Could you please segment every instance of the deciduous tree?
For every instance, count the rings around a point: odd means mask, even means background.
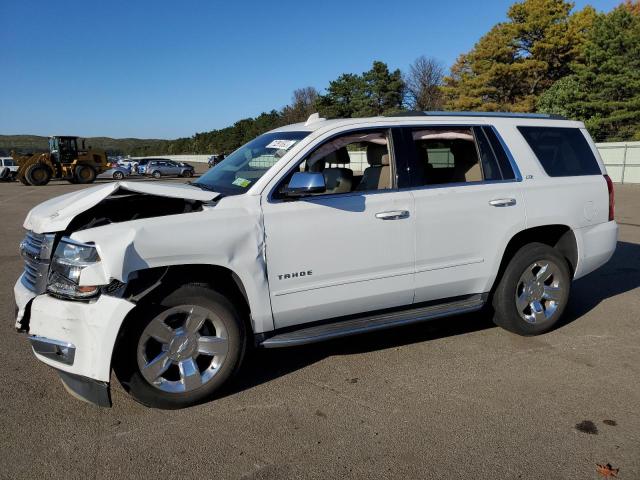
[[[442,93],[440,89],[444,75],[444,66],[437,59],[421,56],[412,63],[404,79],[406,91],[406,102],[410,110],[426,111],[431,110],[438,110],[442,108]]]

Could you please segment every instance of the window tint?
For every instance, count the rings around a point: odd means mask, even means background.
[[[426,185],[483,181],[482,170],[474,136],[471,128],[457,127],[430,127],[412,130],[412,138],[417,158],[417,170],[416,174],[418,178],[413,181],[414,185]],[[493,169],[498,170],[494,165]]]
[[[581,131],[575,128],[545,127],[517,127],[534,152],[547,174],[552,177],[588,175],[601,174],[599,166],[589,145]]]
[[[502,144],[498,138],[494,130],[490,127],[483,127],[482,129],[484,134],[489,142],[493,153],[501,171],[502,179],[507,180],[515,179],[515,173]]]

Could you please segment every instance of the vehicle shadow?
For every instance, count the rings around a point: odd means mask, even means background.
[[[558,328],[573,322],[593,309],[604,300],[624,293],[640,287],[640,244],[619,241],[614,254],[610,261],[598,270],[574,282],[572,288],[570,299],[564,317],[559,324]]]
[[[350,355],[386,349],[470,333],[494,327],[488,310],[475,313],[447,318],[314,344],[305,346],[276,349],[256,349],[250,353],[240,373],[230,384],[223,396],[240,392],[273,380],[311,365],[325,358],[336,355]],[[571,299],[562,322],[555,328],[561,328],[579,319],[605,300],[640,287],[640,244],[618,242],[617,248],[611,260],[599,270],[575,282],[572,287]]]

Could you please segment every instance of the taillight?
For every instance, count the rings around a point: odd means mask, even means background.
[[[609,176],[605,174],[604,177],[606,181],[607,185],[608,192],[609,198],[609,215],[608,220],[613,222],[614,218],[615,202],[614,188],[613,183]]]

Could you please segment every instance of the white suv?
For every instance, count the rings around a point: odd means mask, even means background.
[[[125,389],[138,401],[152,407],[179,408],[209,399],[238,370],[247,348],[297,345],[487,308],[498,325],[521,335],[541,334],[554,326],[566,307],[572,280],[582,277],[607,262],[615,250],[617,235],[612,184],[594,145],[582,123],[541,115],[420,112],[396,117],[325,120],[313,115],[307,122],[273,130],[246,144],[191,184],[124,182],[100,185],[55,198],[32,209],[23,225],[28,231],[21,247],[26,269],[15,286],[18,330],[27,332],[37,358],[57,369],[69,391],[100,405],[110,405],[109,382],[112,367]]]

